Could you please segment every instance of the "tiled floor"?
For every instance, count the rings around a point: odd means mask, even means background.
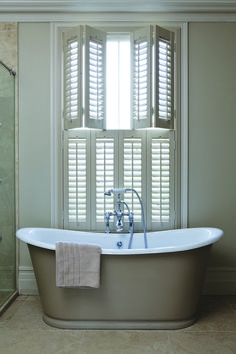
[[[17,353],[17,354],[54,353],[80,353],[95,354],[99,353],[112,354],[132,353],[136,354],[157,353],[177,354],[175,353],[220,354],[225,354],[236,353],[236,296],[212,297],[202,297],[201,301],[198,321],[192,326],[181,330],[167,331],[153,330],[149,331],[135,330],[101,330],[97,331],[93,330],[64,330],[51,327],[45,324],[42,319],[42,312],[40,302],[38,296],[19,296],[16,300],[2,316],[0,319],[0,354]]]

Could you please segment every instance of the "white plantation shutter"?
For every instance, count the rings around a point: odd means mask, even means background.
[[[69,131],[65,133],[65,189],[65,211],[66,209],[65,218],[65,226],[71,229],[86,228],[90,206],[89,201],[90,196],[89,189],[90,180],[89,159],[90,161],[89,152],[89,146],[90,140],[88,132],[81,132]]]
[[[118,134],[114,134],[113,131],[91,131],[92,152],[91,169],[92,170],[91,177],[92,194],[91,195],[91,206],[94,206],[94,210],[91,208],[94,220],[92,222],[95,230],[105,231],[105,212],[109,211],[113,212],[115,208],[114,200],[114,196],[105,196],[104,193],[109,190],[115,188],[118,184]],[[111,230],[114,229],[114,218],[110,217],[110,226]]]
[[[155,26],[155,52],[154,61],[156,64],[154,68],[154,123],[155,127],[165,128],[172,129],[174,128],[174,33],[159,27],[160,26]]]
[[[65,134],[65,209],[65,224],[67,228],[78,229],[105,230],[104,215],[106,211],[112,211],[117,207],[113,197],[104,196],[104,192],[110,189],[121,187],[135,189],[142,199],[145,211],[147,230],[157,230],[175,228],[175,169],[174,156],[175,136],[174,131],[162,131],[155,129],[154,130],[140,131],[135,132],[119,131],[119,139],[117,131],[110,132],[84,131],[70,131]],[[134,215],[135,231],[142,231],[141,212],[138,200],[135,194],[128,192],[123,196]],[[111,216],[110,222],[111,230],[114,230],[113,221],[117,221]],[[128,218],[124,217],[124,221],[127,228]]]
[[[63,43],[64,55],[64,111],[65,129],[81,127],[82,125],[82,32],[82,28],[83,27],[79,26],[64,33]]]
[[[105,125],[105,109],[106,105],[105,100],[105,88],[106,58],[106,33],[90,27],[85,25],[85,123],[86,127],[94,128],[98,128],[102,129]]]
[[[131,188],[135,189],[138,193],[141,198],[142,196],[142,143],[141,138],[124,138],[123,145],[124,143],[124,188]],[[139,202],[136,196],[132,193],[128,193],[125,195],[125,199],[128,204],[133,212],[135,216],[135,220],[141,221],[141,210]]]
[[[128,131],[120,133],[119,152],[120,150],[119,164],[119,186],[126,188],[124,189],[132,188],[136,190],[143,201],[145,202],[145,187],[146,153],[146,132],[142,131],[134,132],[127,132]],[[140,204],[136,195],[132,192],[128,192],[124,194],[124,199],[127,203],[134,215],[135,230],[141,230],[141,209]],[[125,221],[128,221],[127,217]]]
[[[133,123],[133,128],[135,129],[148,127],[152,127],[152,83],[151,79],[152,75],[152,56],[151,52],[152,48],[152,34],[153,30],[152,26],[134,32],[132,37],[131,48],[132,48],[131,53],[132,82],[132,100],[131,107]]]
[[[131,100],[132,124],[134,129],[150,127],[156,127],[174,129],[174,37],[174,33],[162,28],[158,26],[149,26],[149,27],[136,31],[132,34],[131,45]],[[106,74],[106,33],[85,25],[85,58],[83,58],[82,45],[82,39],[83,27],[81,26],[64,33],[64,106],[65,128],[77,128],[83,126],[102,129],[105,127],[106,113],[106,82],[105,78]],[[84,81],[82,78],[83,59],[85,66]],[[85,114],[85,122],[83,122],[83,107]],[[84,108],[82,103],[84,99]]]
[[[174,216],[174,147],[175,143],[174,138],[174,132],[172,131],[158,136],[155,132],[148,131],[149,148],[148,155],[148,170],[150,170],[150,175],[147,176],[147,183],[150,207],[149,222],[152,226],[152,229],[166,229],[173,228],[175,223]]]
[[[170,159],[170,144],[169,139],[163,139],[153,138],[152,141],[151,153],[152,157],[152,204],[151,208],[152,212],[152,220],[155,222],[169,222],[170,204],[170,194],[169,196],[170,188],[170,181],[169,183],[170,171],[169,161]]]
[[[115,177],[114,174],[115,173],[114,138],[97,137],[96,140],[96,175],[96,222],[102,222],[104,226],[104,216],[106,211],[114,211],[114,202],[113,197],[105,197],[104,192],[113,188],[114,188]]]

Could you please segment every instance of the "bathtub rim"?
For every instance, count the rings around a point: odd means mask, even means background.
[[[158,236],[159,233],[166,234],[164,233],[173,232],[175,233],[183,231],[185,232],[190,231],[191,232],[206,231],[211,235],[203,241],[194,242],[194,240],[190,240],[190,243],[186,244],[172,245],[152,248],[118,249],[116,248],[112,249],[106,248],[101,250],[101,254],[114,255],[126,255],[147,254],[164,253],[179,252],[186,251],[202,247],[212,244],[218,241],[224,234],[222,230],[218,228],[206,227],[200,227],[196,228],[187,228],[168,230],[147,232],[147,243],[148,241],[148,236],[154,234]],[[103,237],[111,237],[120,235],[118,234],[106,234],[101,232],[66,230],[64,229],[48,228],[28,227],[17,230],[16,234],[17,238],[26,243],[35,246],[55,251],[55,244],[47,243],[32,239],[29,236],[34,230],[48,232],[46,231],[52,232],[52,230],[60,233],[65,232],[86,234],[86,236],[92,235],[96,237],[103,234]],[[90,243],[99,244],[99,242],[94,241]],[[142,235],[142,233],[137,233],[137,235]],[[129,238],[130,236],[128,233],[127,235]],[[132,236],[135,237],[136,233]]]

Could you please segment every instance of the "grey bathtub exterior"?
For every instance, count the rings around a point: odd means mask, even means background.
[[[88,329],[180,329],[191,325],[196,321],[198,307],[208,256],[212,245],[203,246],[199,248],[177,252],[149,254],[115,255],[101,254],[101,281],[100,288],[96,289],[62,288],[56,287],[56,270],[55,251],[28,244],[42,304],[44,321],[53,326],[61,328]]]

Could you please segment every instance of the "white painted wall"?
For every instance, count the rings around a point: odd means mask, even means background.
[[[50,27],[49,23],[21,23],[19,26],[19,68],[18,72],[19,78],[19,227],[41,226],[50,227],[51,214],[50,185]],[[26,267],[31,265],[27,248],[24,244],[20,244],[20,253],[19,258],[20,266]]]
[[[236,23],[192,23],[189,27],[189,226],[212,226],[222,228],[225,233],[224,238],[213,246],[210,265],[214,267],[236,267],[236,143],[236,40]]]

